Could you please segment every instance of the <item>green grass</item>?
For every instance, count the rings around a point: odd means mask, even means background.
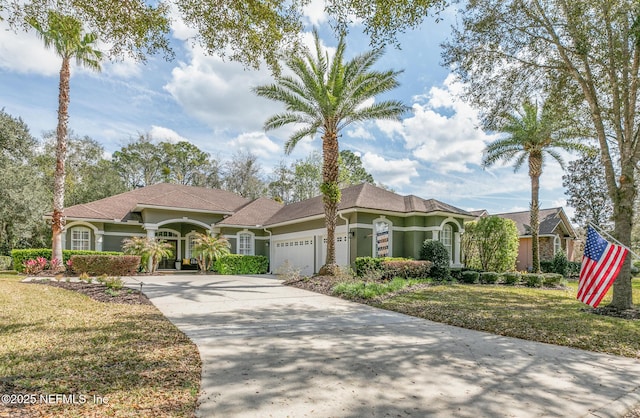
[[[379,307],[451,325],[524,339],[631,357],[640,358],[640,321],[617,318],[593,314],[584,309],[589,307],[576,300],[577,283],[572,282],[563,290],[549,290],[518,287],[456,284],[436,285],[400,294],[374,304]],[[640,304],[640,279],[633,279],[634,304]],[[611,299],[611,290],[602,303],[604,307]]]
[[[406,287],[415,285],[419,283],[425,283],[425,280],[409,279],[395,278],[388,282],[375,282],[357,281],[343,282],[338,284],[332,288],[333,294],[347,298],[354,299],[370,299],[387,294],[392,292],[396,292]]]
[[[86,395],[88,401],[83,404],[44,403],[40,402],[20,410],[38,416],[193,416],[199,391],[201,364],[197,347],[153,306],[116,304],[96,302],[81,294],[49,286],[19,283],[21,277],[0,274],[0,333],[2,340],[0,347],[0,387],[4,393],[47,395],[56,394]],[[12,415],[12,409],[0,406],[0,416]],[[94,396],[106,401],[101,404],[93,402]]]

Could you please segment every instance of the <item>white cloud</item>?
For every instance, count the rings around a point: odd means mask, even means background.
[[[309,23],[313,26],[318,26],[323,23],[327,22],[328,16],[324,10],[325,6],[325,0],[311,0],[308,4],[304,6],[303,11],[303,15],[308,19]]]
[[[365,128],[361,123],[360,125],[358,125],[354,128],[350,130],[347,130],[346,133],[349,137],[356,138],[371,140],[375,139],[371,132]]]
[[[272,77],[266,69],[256,71],[243,68],[241,64],[225,61],[218,57],[205,55],[200,47],[193,47],[189,63],[183,62],[173,69],[171,79],[164,87],[184,109],[189,114],[216,130],[225,130],[238,132],[260,130],[266,118],[282,110],[281,105],[259,97],[252,92],[251,88],[260,85],[272,83]]]
[[[419,176],[418,170],[419,166],[418,162],[410,159],[390,160],[371,152],[367,152],[362,157],[362,163],[366,170],[378,181],[386,185],[394,187],[401,187],[411,184],[413,178]]]
[[[487,134],[478,128],[479,123],[478,112],[456,96],[462,90],[451,74],[444,82],[442,87],[432,87],[428,94],[414,97],[413,116],[407,118],[402,121],[400,132],[405,141],[405,147],[412,152],[415,157],[423,161],[429,162],[443,172],[472,172],[472,166],[477,166],[481,163],[483,148],[496,137]],[[386,134],[398,132],[398,125],[388,124],[378,125]]]
[[[161,142],[167,142],[176,143],[185,141],[190,143],[189,139],[182,136],[173,130],[169,128],[158,126],[152,125],[151,130],[150,128],[149,133],[154,140]]]
[[[282,155],[282,151],[280,147],[272,141],[262,132],[251,132],[249,133],[244,133],[238,136],[231,141],[230,142],[231,147],[236,150],[240,150],[249,152],[261,158],[272,159],[274,155]]]
[[[7,23],[0,23],[0,67],[12,71],[20,73],[33,73],[48,76],[52,76],[59,73],[61,64],[61,60],[52,49],[48,49],[44,47],[43,41],[39,39],[33,31],[29,32],[20,31],[16,33],[9,29]]]

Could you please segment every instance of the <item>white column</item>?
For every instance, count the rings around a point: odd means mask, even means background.
[[[95,233],[95,251],[102,251],[103,245],[103,231],[101,231]]]
[[[455,232],[454,235],[454,265],[458,266],[462,263],[460,263],[461,249],[460,240],[461,236],[460,232]]]
[[[155,234],[157,230],[157,226],[146,226],[145,224],[144,228],[146,229],[147,233],[147,237],[150,241],[155,239]],[[153,266],[152,265],[152,260],[150,257],[147,264],[147,272],[151,272]]]
[[[439,232],[441,231],[435,230],[433,231],[432,232],[432,240],[437,241],[439,240]]]

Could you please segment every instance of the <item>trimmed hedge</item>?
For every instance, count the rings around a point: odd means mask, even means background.
[[[229,254],[216,260],[214,267],[218,273],[227,275],[236,274],[264,274],[268,272],[269,262],[267,257],[263,256],[253,256],[245,255]]]
[[[13,261],[13,266],[16,271],[24,272],[24,261],[31,259],[35,259],[38,257],[42,257],[50,261],[52,254],[51,248],[43,249],[16,249],[12,250],[11,254]],[[122,255],[122,252],[109,252],[70,250],[63,250],[63,256],[62,265],[66,266],[67,261],[74,255]]]
[[[526,287],[543,287],[544,283],[544,278],[543,274],[539,274],[532,273],[528,274],[523,275],[523,281]]]
[[[397,257],[357,257],[355,260],[355,269],[356,275],[361,277],[371,272],[376,271],[382,273],[383,269],[382,265],[383,261],[389,262],[390,261],[404,261],[409,259]]]
[[[479,278],[480,274],[476,271],[470,270],[465,270],[460,273],[460,279],[462,283],[471,284],[475,284],[479,282]]]
[[[505,285],[516,285],[520,283],[522,279],[522,274],[517,272],[508,272],[503,274],[503,280]]]
[[[70,258],[72,271],[78,274],[85,273],[89,275],[96,276],[103,275],[116,276],[135,275],[139,266],[141,257],[130,255],[113,255],[95,254],[93,255],[74,255]]]
[[[486,284],[493,284],[497,283],[501,276],[502,275],[496,272],[481,272],[479,278],[481,283]]]
[[[9,256],[0,256],[0,271],[9,270],[11,266],[12,258]]]
[[[383,278],[390,280],[395,278],[412,279],[424,279],[429,277],[429,272],[432,266],[432,263],[428,261],[406,260],[383,260],[381,264],[383,272]]]
[[[559,286],[563,283],[564,277],[562,274],[556,273],[547,273],[543,274],[543,280],[544,286],[553,287]]]

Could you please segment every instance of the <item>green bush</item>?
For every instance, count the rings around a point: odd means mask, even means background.
[[[332,293],[339,296],[352,299],[356,298],[365,299],[369,299],[388,293],[400,290],[408,286],[411,286],[421,282],[413,278],[409,280],[398,278],[396,278],[386,283],[357,281],[358,282],[342,282],[333,287]]]
[[[516,272],[508,272],[503,274],[503,280],[505,285],[516,285],[520,283],[522,279],[522,275],[520,273]]]
[[[542,273],[553,273],[554,266],[553,265],[553,260],[541,260],[540,263],[540,269]]]
[[[546,273],[542,275],[543,277],[543,282],[544,286],[552,287],[556,287],[562,285],[564,280],[564,276],[562,274],[556,273]]]
[[[107,277],[103,282],[105,286],[109,289],[114,290],[119,290],[123,288],[124,284],[124,283],[120,277]]]
[[[383,271],[383,262],[399,261],[406,261],[411,259],[399,257],[357,257],[355,260],[355,271],[357,276],[361,277],[369,275],[373,272],[377,272],[380,276],[384,276]]]
[[[568,268],[569,270],[568,264],[569,262],[564,251],[558,251],[555,255],[552,261],[553,269],[552,273],[560,274],[564,277],[568,277]]]
[[[541,274],[530,273],[532,274],[527,274],[523,276],[523,280],[525,285],[528,287],[543,287],[544,283],[544,276]]]
[[[218,273],[227,275],[236,274],[264,274],[268,272],[269,262],[267,257],[263,256],[254,256],[244,255],[231,254],[218,258],[215,262],[214,268]]]
[[[440,241],[428,240],[424,240],[420,255],[420,259],[430,261],[432,262],[430,274],[431,277],[436,280],[446,280],[450,278],[450,257],[448,252],[444,245]]]
[[[473,284],[475,284],[479,282],[479,274],[477,271],[469,270],[465,270],[460,273],[460,279],[462,283]]]
[[[137,272],[140,262],[141,256],[125,255],[112,255],[95,254],[91,255],[74,255],[70,258],[72,271],[78,274],[85,273],[89,275],[96,276],[105,274],[114,276],[133,275]]]
[[[51,260],[52,249],[48,248],[49,249],[16,249],[12,250],[11,254],[13,261],[13,266],[16,271],[24,272],[24,266],[23,262],[30,259],[37,259],[38,257],[42,257],[48,260]],[[63,250],[63,256],[62,265],[66,266],[67,261],[74,255],[122,255],[122,252],[112,252],[106,251],[102,252],[96,251],[66,250]]]
[[[480,283],[487,284],[494,284],[498,282],[501,276],[501,274],[494,272],[483,272],[481,273],[480,274]]]
[[[431,268],[432,264],[431,262],[422,260],[421,261],[415,260],[390,260],[386,259],[381,262],[382,278],[385,279],[390,280],[397,277],[405,279],[409,279],[413,278],[417,279],[429,277],[429,272]]]
[[[568,273],[567,273],[569,278],[577,278],[579,275],[582,264],[583,263],[579,262],[569,261],[567,271],[568,269]]]
[[[8,270],[11,268],[12,258],[9,256],[0,256],[0,271],[7,270]]]

